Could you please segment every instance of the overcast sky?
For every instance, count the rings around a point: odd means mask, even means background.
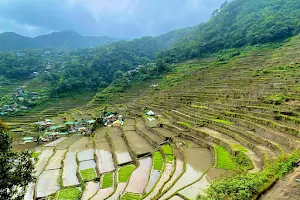
[[[120,37],[137,37],[149,35],[158,35],[174,29],[195,25],[207,20],[215,9],[220,7],[224,0],[0,0],[0,32],[15,32],[27,36],[33,37],[42,34],[46,34],[51,32],[72,29],[84,35],[90,35]]]

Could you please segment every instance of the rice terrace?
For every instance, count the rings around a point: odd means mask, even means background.
[[[52,48],[47,46],[10,49],[0,44],[0,60],[7,63],[0,66],[4,75],[0,75],[0,120],[2,181],[6,179],[13,183],[1,187],[0,199],[90,200],[248,200],[300,200],[300,26],[299,21],[300,3],[295,0],[284,1],[268,0],[231,0],[224,3],[216,10],[208,21],[195,26],[177,30],[160,36],[121,41],[113,41],[91,47],[91,42],[85,46],[77,46],[80,36],[72,31],[60,32],[50,36],[76,36],[76,40],[66,40],[63,46]],[[21,68],[28,70],[28,76],[23,77],[7,67],[9,59]],[[24,68],[26,62],[36,63],[34,69]],[[65,49],[73,41],[76,48]]]

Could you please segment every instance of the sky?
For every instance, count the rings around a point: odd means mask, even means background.
[[[198,24],[208,20],[214,10],[220,7],[224,0],[0,0],[0,33],[5,32],[15,32],[22,35],[31,37],[56,31],[69,30],[73,30],[83,35],[94,36],[107,36],[123,38],[134,38],[144,36],[154,36],[166,33],[172,30]]]

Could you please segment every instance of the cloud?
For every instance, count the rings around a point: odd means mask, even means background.
[[[208,19],[214,9],[218,8],[224,0],[28,0],[24,1],[16,0],[0,0],[0,31],[17,31],[21,34],[32,36],[42,33],[71,29],[85,35],[106,35],[116,37],[137,37],[147,35],[158,35],[169,31],[175,29],[198,24]]]

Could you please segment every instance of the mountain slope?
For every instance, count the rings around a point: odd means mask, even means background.
[[[168,62],[173,62],[200,57],[213,53],[223,49],[234,48],[238,48],[247,45],[261,44],[280,40],[299,34],[300,30],[300,24],[299,20],[300,14],[300,2],[296,0],[234,0],[224,7],[213,17],[207,22],[199,25],[189,34],[188,34],[177,43],[173,49],[167,52],[164,52],[165,60]]]
[[[0,34],[0,50],[4,51],[15,50],[39,48],[51,47],[65,49],[70,50],[80,48],[86,48],[104,45],[109,43],[118,41],[123,39],[107,37],[107,36],[96,37],[90,36],[83,36],[76,32],[71,30],[66,31],[55,32],[45,35],[38,36],[33,38],[27,37],[22,36],[15,33],[9,32],[4,33]]]

